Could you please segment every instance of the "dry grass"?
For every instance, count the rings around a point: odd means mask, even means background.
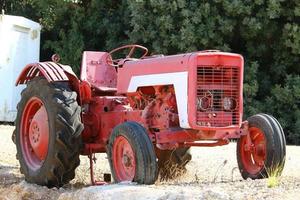
[[[174,180],[182,176],[186,173],[186,168],[170,162],[170,164],[167,160],[166,164],[168,169],[166,170],[161,170],[159,176],[159,180],[163,182],[163,181],[167,181]]]
[[[280,183],[281,174],[283,170],[284,166],[284,163],[280,163],[268,168],[266,168],[267,176],[268,174],[267,181],[267,187],[270,188],[277,187]]]

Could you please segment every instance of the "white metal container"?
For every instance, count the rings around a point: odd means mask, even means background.
[[[14,122],[17,113],[16,106],[20,99],[20,94],[24,86],[15,87],[15,82],[18,76],[26,64],[39,61],[40,41],[40,36],[41,26],[37,23],[23,17],[6,15],[0,15],[0,122]]]

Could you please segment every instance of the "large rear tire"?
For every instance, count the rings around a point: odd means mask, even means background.
[[[144,127],[135,122],[126,122],[119,125],[114,128],[109,140],[107,148],[108,159],[110,164],[112,174],[115,182],[130,181],[136,182],[142,184],[153,184],[157,179],[157,164],[156,157],[153,145]]]
[[[243,136],[238,140],[237,147],[237,158],[238,164],[241,174],[244,179],[250,178],[255,179],[267,178],[271,175],[279,176],[282,172],[284,165],[285,161],[286,147],[286,143],[284,133],[282,128],[278,121],[273,117],[269,115],[265,114],[257,114],[248,118],[249,126],[249,136]],[[249,138],[250,140],[250,146],[246,143]]]
[[[191,161],[192,157],[190,150],[190,148],[178,148],[174,150],[161,150],[157,149],[158,161],[159,172],[160,178],[161,180],[165,180],[174,179],[182,175],[186,172],[186,165]]]
[[[20,163],[20,170],[24,175],[26,181],[50,187],[59,187],[67,183],[75,177],[75,168],[80,164],[79,156],[81,145],[81,132],[83,128],[80,117],[81,109],[76,100],[77,96],[76,92],[71,91],[66,83],[49,83],[43,78],[38,77],[33,79],[22,92],[21,99],[17,107],[18,112],[15,123],[16,127],[15,132],[15,141],[17,149],[17,158]]]

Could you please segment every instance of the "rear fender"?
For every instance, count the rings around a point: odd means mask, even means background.
[[[29,81],[38,76],[46,78],[48,82],[60,82],[64,81],[69,83],[73,90],[77,92],[78,96],[78,103],[81,105],[85,103],[88,103],[91,99],[91,89],[89,84],[85,81],[80,81],[70,66],[57,63],[53,62],[37,62],[39,63],[34,63],[26,65],[24,69],[22,71],[17,79],[15,84],[16,86],[20,84],[27,84]]]
[[[16,86],[20,84],[25,84],[35,77],[40,76],[42,76],[46,78],[49,82],[68,81],[71,79],[78,79],[76,75],[72,70],[70,66],[64,65],[58,63],[50,62],[41,62],[37,63],[34,63],[26,65],[19,76],[16,81]]]

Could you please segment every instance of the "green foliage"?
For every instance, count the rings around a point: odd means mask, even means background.
[[[64,63],[69,63],[78,73],[82,50],[99,50],[106,51],[123,44],[130,43],[138,43],[148,47],[155,54],[159,53],[170,54],[207,49],[218,49],[242,54],[245,59],[245,76],[244,95],[245,117],[260,112],[266,112],[272,114],[279,119],[285,130],[289,143],[300,144],[300,82],[299,78],[300,70],[299,64],[300,52],[300,3],[295,0],[236,0],[232,1],[216,0],[209,1],[197,0],[120,0],[99,1],[95,0],[46,0],[42,1],[34,0],[5,0],[6,12],[10,14],[19,14],[40,22],[43,26],[42,42],[43,46],[41,55],[42,59],[47,59],[55,52],[60,54]]]
[[[286,132],[284,133],[286,134],[288,143],[300,144],[300,108],[299,110],[300,104],[300,75],[288,75],[286,79],[286,83],[282,86],[277,84],[272,88],[270,96],[266,98],[265,105],[265,110],[270,110],[274,115],[278,116],[278,119]]]

